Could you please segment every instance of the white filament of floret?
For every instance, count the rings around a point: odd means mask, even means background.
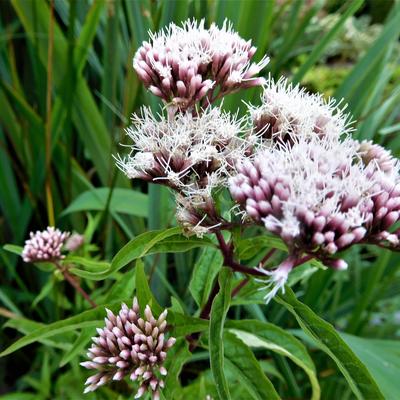
[[[261,266],[255,269],[260,272],[261,272],[267,276],[267,280],[261,279],[256,279],[257,283],[258,282],[266,283],[266,286],[260,288],[259,290],[263,290],[267,289],[268,293],[263,297],[267,305],[276,295],[280,291],[285,294],[285,285],[288,279],[289,274],[293,267],[296,261],[296,257],[290,256],[280,264],[276,269],[272,270],[266,270]]]
[[[204,162],[208,163],[214,160],[218,163],[218,170],[210,181],[221,183],[223,177],[229,168],[228,159],[236,160],[243,158],[247,142],[239,137],[243,129],[244,120],[223,111],[217,107],[209,107],[199,116],[194,117],[191,113],[179,114],[171,119],[159,114],[157,119],[148,108],[143,108],[140,114],[134,114],[132,118],[133,125],[127,129],[126,133],[132,139],[131,154],[126,158],[117,157],[117,166],[129,177],[137,177],[143,172],[153,167],[156,160],[161,165],[166,176],[155,178],[155,180],[166,179],[178,184],[182,177],[190,173],[193,166],[198,163]],[[185,168],[178,172],[173,171],[170,164],[173,157],[185,160],[186,164]],[[165,155],[169,156],[164,160]]]

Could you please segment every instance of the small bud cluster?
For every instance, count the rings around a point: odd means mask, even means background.
[[[26,240],[24,248],[23,247],[22,257],[25,262],[34,263],[48,261],[56,261],[60,260],[64,257],[61,252],[62,247],[69,234],[68,232],[61,232],[60,230],[53,227],[49,227],[43,231],[37,231],[36,233],[30,232],[30,239]]]
[[[160,388],[164,388],[164,382],[161,377],[166,375],[167,371],[163,365],[167,352],[175,343],[175,338],[165,338],[166,324],[167,309],[156,319],[153,315],[149,306],[147,305],[144,312],[144,317],[140,316],[138,300],[134,298],[131,309],[124,303],[117,316],[108,309],[104,329],[97,329],[99,336],[92,338],[94,343],[88,352],[89,360],[80,364],[86,368],[98,370],[96,374],[87,379],[85,393],[95,390],[99,387],[113,380],[118,381],[128,376],[131,380],[139,382],[139,388],[134,398],[141,398],[145,392],[150,392],[153,400],[158,400],[160,396]]]
[[[75,251],[79,249],[84,243],[84,236],[80,234],[76,233],[73,233],[67,240],[65,244],[65,248],[69,251]]]
[[[135,55],[133,65],[139,77],[147,88],[155,95],[161,98],[168,103],[183,111],[189,109],[207,95],[211,99],[213,91],[218,88],[220,97],[239,89],[260,85],[265,80],[255,77],[270,60],[266,57],[258,63],[250,63],[256,49],[250,41],[246,41],[233,31],[231,25],[226,20],[221,28],[213,24],[208,30],[204,26],[204,19],[200,23],[188,20],[181,27],[172,23],[166,28],[151,36],[150,42],[144,42]]]
[[[259,134],[266,142],[279,140],[284,141],[295,140],[297,136],[302,136],[306,135],[324,137],[324,136],[339,137],[349,130],[349,117],[341,110],[333,99],[326,103],[321,94],[309,94],[302,88],[288,84],[287,80],[283,78],[276,82],[271,78],[269,78],[263,88],[263,93],[261,97],[262,105],[258,107],[249,106],[249,109],[255,132]]]

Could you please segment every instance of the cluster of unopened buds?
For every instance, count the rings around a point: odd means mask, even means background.
[[[145,308],[143,317],[140,316],[139,304],[135,296],[132,307],[122,304],[122,308],[116,316],[112,311],[107,310],[107,318],[105,318],[105,327],[97,330],[99,336],[92,338],[93,344],[87,355],[90,360],[80,364],[86,368],[97,370],[96,374],[87,379],[85,393],[95,390],[99,387],[113,380],[118,381],[126,377],[140,384],[135,398],[140,398],[147,392],[151,393],[153,400],[158,400],[160,396],[160,388],[165,387],[162,377],[167,375],[167,371],[163,365],[168,351],[175,343],[175,338],[171,337],[167,339],[166,334],[167,323],[166,319],[167,313],[166,309],[156,320],[148,304]]]
[[[61,252],[63,246],[70,234],[67,232],[61,232],[60,230],[53,227],[48,227],[45,231],[30,232],[30,239],[26,240],[24,248],[23,247],[22,257],[24,261],[29,263],[58,261],[64,257]]]
[[[26,240],[21,256],[25,262],[29,263],[48,262],[58,262],[66,257],[62,253],[63,248],[69,252],[73,252],[79,249],[84,243],[84,236],[77,233],[70,234],[69,232],[64,232],[54,227],[49,226],[46,230],[33,232],[30,233],[30,239]]]
[[[155,116],[147,109],[133,118],[134,125],[127,132],[134,142],[131,155],[116,162],[128,176],[166,185],[175,190],[177,202],[177,219],[187,233],[200,236],[226,228],[230,223],[220,215],[213,197],[226,186],[241,210],[238,215],[280,237],[288,249],[288,257],[274,271],[259,268],[272,288],[266,296],[268,302],[284,285],[290,271],[304,259],[315,258],[335,269],[344,269],[348,264],[336,255],[356,243],[371,243],[386,247],[398,247],[400,231],[393,228],[400,216],[399,162],[381,146],[365,141],[361,143],[351,138],[352,125],[344,107],[332,100],[326,102],[320,94],[310,94],[282,78],[278,80],[258,78],[257,74],[269,61],[265,56],[260,63],[250,63],[256,48],[236,34],[226,21],[220,29],[214,24],[207,30],[203,22],[187,21],[180,27],[173,24],[156,34],[139,49],[134,59],[134,67],[146,87],[164,100],[167,116]],[[260,106],[248,106],[248,115],[239,121],[211,103],[231,92],[258,84],[263,86]]]

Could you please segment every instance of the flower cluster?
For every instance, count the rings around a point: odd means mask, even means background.
[[[207,210],[211,210],[213,189],[226,184],[228,175],[236,162],[244,157],[248,144],[246,140],[241,137],[243,129],[241,121],[224,112],[218,107],[208,107],[199,115],[194,116],[189,113],[177,114],[172,119],[159,115],[157,120],[152,114],[148,108],[143,109],[141,115],[133,115],[133,126],[126,131],[134,143],[131,153],[128,157],[117,159],[117,166],[130,178],[139,178],[156,183],[163,184],[173,189],[177,194],[176,198],[178,206],[181,211],[177,213],[178,221],[188,228],[188,233],[194,228],[193,233],[200,234],[219,222],[208,216]],[[193,210],[196,203],[198,211]],[[184,210],[180,208],[184,204]]]
[[[151,34],[150,42],[144,42],[135,55],[133,65],[143,83],[152,93],[181,110],[192,108],[194,104],[207,96],[210,103],[213,98],[213,93],[217,88],[219,97],[240,89],[259,85],[263,83],[263,79],[255,77],[267,64],[269,60],[266,56],[258,63],[250,63],[256,49],[250,41],[246,41],[233,31],[231,25],[226,20],[221,28],[213,24],[208,30],[204,26],[204,19],[199,23],[195,21],[188,20],[181,26],[172,24],[155,34]]]
[[[256,154],[253,162],[248,161],[238,167],[238,174],[231,179],[231,192],[236,201],[241,203],[252,218],[263,223],[269,231],[280,236],[292,250],[318,254],[320,258],[327,258],[341,249],[361,240],[367,231],[363,226],[366,212],[372,211],[373,203],[368,194],[372,184],[366,179],[364,165],[358,161],[356,149],[358,144],[348,138],[342,142],[334,140],[321,140],[315,138],[307,141],[303,139],[297,141],[292,145],[280,144]]]
[[[97,329],[99,336],[92,338],[94,343],[88,352],[89,361],[81,363],[85,368],[98,370],[96,374],[87,379],[85,393],[93,391],[112,380],[121,380],[127,376],[133,381],[138,381],[139,388],[135,398],[140,398],[145,392],[151,392],[153,400],[158,400],[160,396],[159,390],[164,387],[164,382],[161,377],[166,375],[167,371],[163,365],[167,352],[175,343],[175,338],[165,338],[166,324],[167,309],[156,319],[153,315],[149,306],[147,305],[144,312],[144,317],[140,316],[138,300],[134,298],[131,309],[124,303],[117,316],[108,309],[104,329]]]
[[[271,78],[269,78],[263,88],[263,93],[261,97],[262,104],[258,107],[249,105],[249,110],[254,128],[255,132],[262,136],[265,141],[274,141],[279,140],[284,141],[295,140],[296,136],[302,136],[307,135],[312,136],[316,135],[320,137],[329,136],[333,138],[337,138],[349,131],[350,123],[349,116],[345,114],[343,109],[340,109],[338,105],[333,98],[327,103],[320,94],[309,94],[302,88],[288,83],[286,79],[282,78],[276,82]]]
[[[256,49],[232,30],[226,21],[221,28],[213,24],[207,30],[203,22],[188,21],[179,27],[173,24],[152,36],[137,52],[134,59],[134,67],[140,78],[151,92],[164,100],[168,117],[154,116],[147,108],[133,118],[133,127],[127,131],[134,143],[131,155],[124,159],[119,158],[117,164],[128,176],[166,185],[176,192],[177,220],[187,232],[198,236],[226,228],[230,223],[221,217],[214,196],[218,188],[229,185],[230,193],[247,220],[261,224],[270,232],[281,237],[289,249],[289,256],[276,270],[265,272],[273,288],[267,296],[268,301],[284,285],[290,271],[306,257],[318,259],[334,269],[344,269],[348,266],[338,253],[357,243],[372,243],[391,247],[400,245],[400,230],[395,226],[400,216],[400,196],[399,163],[391,154],[380,146],[367,141],[359,142],[350,138],[351,122],[343,107],[334,100],[325,101],[321,95],[308,93],[298,86],[293,86],[284,78],[277,80],[256,77],[269,60],[266,56],[257,64],[251,61]],[[248,106],[248,117],[239,121],[211,104],[217,99],[239,89],[262,84],[261,106]]]
[[[348,267],[344,260],[332,256],[356,243],[368,243],[398,245],[400,230],[393,231],[393,226],[400,220],[400,196],[399,162],[387,151],[380,146],[366,141],[361,143],[351,139],[348,134],[348,117],[331,102],[326,104],[320,96],[310,95],[303,90],[289,86],[282,80],[276,84],[270,79],[264,90],[262,107],[251,109],[254,130],[260,134],[262,143],[252,157],[237,165],[237,172],[230,180],[230,190],[232,195],[249,217],[265,226],[268,231],[281,237],[289,249],[289,257],[274,271],[260,270],[270,277],[269,282],[273,287],[266,297],[269,301],[285,283],[289,273],[297,264],[303,254],[316,258],[335,269],[342,269]]]
[[[53,227],[49,227],[43,231],[37,231],[36,233],[30,232],[30,239],[26,240],[22,255],[23,261],[31,263],[49,261],[58,261],[65,257],[61,253],[62,246],[70,234],[67,232],[61,232],[60,230]]]
[[[127,133],[133,142],[131,155],[123,159],[119,158],[117,164],[129,178],[136,178],[164,184],[180,191],[193,191],[194,187],[203,188],[212,182],[216,183],[218,177],[224,174],[227,168],[233,167],[234,162],[238,157],[242,157],[246,144],[239,136],[241,129],[240,121],[237,121],[218,107],[213,108],[208,107],[201,115],[195,116],[189,113],[177,115],[171,119],[159,114],[157,120],[148,108],[144,108],[140,115],[133,115],[133,126],[127,129]]]

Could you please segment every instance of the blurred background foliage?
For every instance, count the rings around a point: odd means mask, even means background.
[[[116,168],[113,155],[126,152],[124,129],[129,123],[129,116],[145,103],[157,109],[157,103],[146,93],[132,69],[132,57],[149,30],[157,30],[172,21],[178,23],[190,17],[221,24],[227,17],[240,34],[258,47],[256,59],[267,53],[272,60],[264,73],[277,77],[284,75],[313,91],[344,100],[356,120],[354,136],[360,139],[371,139],[391,149],[394,155],[400,155],[400,2],[387,0],[107,0],[1,0],[0,9],[0,243],[23,243],[30,230],[43,229],[49,224],[85,235],[85,245],[78,255],[108,260],[130,239],[148,230],[174,226],[174,206],[166,189],[126,179]],[[318,271],[302,277],[302,282],[295,287],[296,295],[319,315],[350,335],[344,337],[384,389],[386,398],[395,399],[399,397],[400,355],[400,302],[399,255],[361,246],[345,256],[350,266],[347,272]],[[61,334],[32,345],[0,360],[0,393],[3,399],[80,399],[86,374],[79,365],[79,357],[93,333],[93,328]],[[21,336],[41,326],[81,312],[87,307],[56,274],[25,264],[17,257],[0,248],[1,271],[0,278],[0,347],[4,348]],[[199,250],[183,253],[148,257],[147,271],[154,294],[163,305],[170,305],[170,295],[191,314],[196,308],[188,288],[195,262],[199,263]],[[265,350],[258,350],[257,356],[264,370],[287,399],[310,398],[310,385],[303,370],[285,358]],[[215,392],[207,362],[207,354],[196,352],[186,363],[182,376],[182,399],[202,399]],[[324,399],[350,399],[353,395],[333,363],[312,343],[308,343],[317,371]],[[254,318],[275,323],[286,329],[297,329],[296,321],[279,305],[247,304],[244,291],[231,312],[231,318]],[[131,296],[135,285],[134,272],[130,269],[115,274],[105,282],[81,281],[99,303]],[[243,101],[258,103],[260,90],[252,89],[225,99],[224,108],[244,111]],[[122,383],[84,398],[128,398],[130,391]],[[247,398],[238,387],[235,398]]]

